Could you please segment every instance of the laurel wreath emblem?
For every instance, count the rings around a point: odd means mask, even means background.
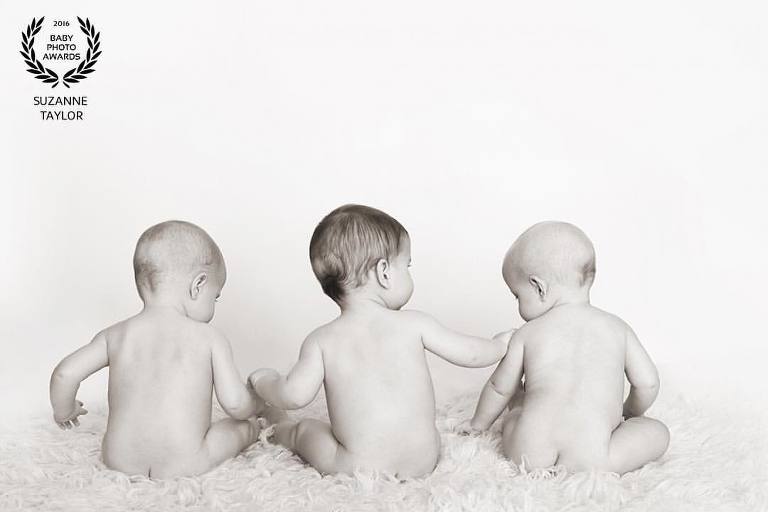
[[[36,56],[34,49],[34,37],[40,32],[45,16],[38,20],[34,19],[22,33],[22,51],[20,52],[28,67],[27,71],[45,83],[53,83],[52,88],[56,87],[59,83],[63,83],[65,87],[69,88],[71,84],[78,83],[94,71],[94,67],[101,53],[100,49],[100,32],[96,32],[95,27],[87,17],[85,21],[77,17],[81,30],[86,36],[89,47],[83,60],[76,67],[69,70],[60,78],[56,72],[44,66]]]

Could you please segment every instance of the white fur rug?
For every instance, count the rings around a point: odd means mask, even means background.
[[[479,437],[462,437],[451,430],[472,412],[476,396],[467,396],[439,409],[438,423],[443,441],[442,457],[434,473],[428,477],[401,483],[384,475],[367,475],[323,477],[282,448],[261,442],[204,476],[161,481],[128,476],[106,469],[99,459],[99,445],[105,425],[104,410],[90,412],[78,430],[62,432],[48,418],[31,420],[19,430],[0,435],[0,510],[86,511],[141,510],[164,511],[263,511],[279,510],[348,511],[398,510],[411,511],[580,511],[584,510],[669,511],[768,511],[768,451],[763,424],[713,415],[681,399],[656,405],[651,412],[669,425],[673,437],[669,451],[661,460],[623,477],[607,473],[569,473],[561,468],[526,474],[500,456],[498,428]],[[303,413],[322,417],[325,405],[320,400]]]

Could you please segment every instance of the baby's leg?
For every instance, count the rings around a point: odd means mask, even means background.
[[[257,440],[260,430],[256,417],[241,421],[228,418],[211,424],[202,442],[200,449],[192,455],[185,457],[160,457],[161,463],[153,464],[148,469],[149,476],[157,478],[170,478],[178,476],[190,476],[203,474],[236,455],[246,447]]]
[[[324,422],[312,419],[304,419],[298,422],[291,420],[282,421],[276,425],[275,438],[278,443],[293,451],[322,474],[337,473],[350,473],[353,469],[349,455],[333,434],[330,425]]]
[[[210,427],[204,439],[202,453],[204,459],[200,462],[207,467],[203,468],[198,472],[205,472],[217,466],[226,460],[233,457],[258,439],[260,428],[255,417],[247,420],[238,420],[227,418],[214,423]]]
[[[521,388],[518,389],[510,400],[507,407],[509,411],[502,417],[502,435],[510,437],[522,412],[522,408],[524,397],[524,390]]]
[[[659,421],[651,418],[643,417],[635,417],[627,420],[620,424],[612,433],[609,445],[609,461],[611,471],[621,474],[640,468],[647,463],[660,457],[667,449],[670,437],[667,427]]]
[[[511,411],[521,408],[524,402],[525,396],[525,392],[523,387],[519,386],[510,400],[508,404],[508,409]]]

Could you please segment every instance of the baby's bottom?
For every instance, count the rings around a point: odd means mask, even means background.
[[[666,426],[658,420],[645,417],[631,418],[621,423],[611,432],[607,442],[601,429],[575,430],[566,422],[557,425],[553,423],[562,421],[555,416],[545,419],[546,425],[534,418],[522,417],[522,407],[512,408],[504,420],[502,438],[505,455],[516,463],[521,465],[524,456],[526,469],[542,468],[560,464],[577,471],[591,469],[615,472],[621,474],[637,469],[661,456],[667,449],[669,442],[669,432]],[[562,435],[563,430],[569,433]]]
[[[189,476],[202,474],[212,469],[228,459],[233,457],[258,439],[260,428],[256,418],[245,420],[237,420],[229,418],[214,422],[207,432],[199,449],[192,454],[182,455],[175,453],[159,453],[155,450],[151,455],[152,462],[148,461],[143,449],[128,448],[124,451],[115,449],[105,440],[102,452],[105,464],[111,468],[131,475],[140,474],[155,478],[170,478],[178,476]]]
[[[304,419],[297,422],[286,418],[275,425],[275,440],[282,445],[295,453],[322,474],[329,474],[342,473],[350,474],[357,470],[377,470],[392,471],[400,478],[419,477],[434,470],[436,460],[430,461],[428,456],[424,457],[417,454],[418,462],[408,465],[407,469],[402,467],[395,471],[388,467],[377,464],[376,461],[361,457],[348,451],[335,437],[329,424],[325,422],[313,419]]]

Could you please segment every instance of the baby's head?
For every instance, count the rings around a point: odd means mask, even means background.
[[[212,238],[201,228],[189,222],[171,220],[152,226],[141,235],[137,243],[133,260],[135,279],[139,294],[146,305],[151,302],[180,305],[188,317],[201,322],[209,322],[213,317],[215,304],[226,279],[226,269],[222,253]]]
[[[375,294],[391,309],[398,309],[407,303],[413,291],[413,285],[408,268],[410,264],[410,241],[407,231],[398,221],[382,211],[366,206],[351,204],[336,208],[320,222],[314,231],[310,244],[310,257],[312,268],[324,292],[340,305],[362,289]]]
[[[542,315],[554,306],[564,302],[588,300],[596,269],[594,247],[583,231],[571,224],[563,222],[541,222],[528,229],[515,241],[506,254],[503,265],[503,278],[518,300],[521,317],[527,321]]]

